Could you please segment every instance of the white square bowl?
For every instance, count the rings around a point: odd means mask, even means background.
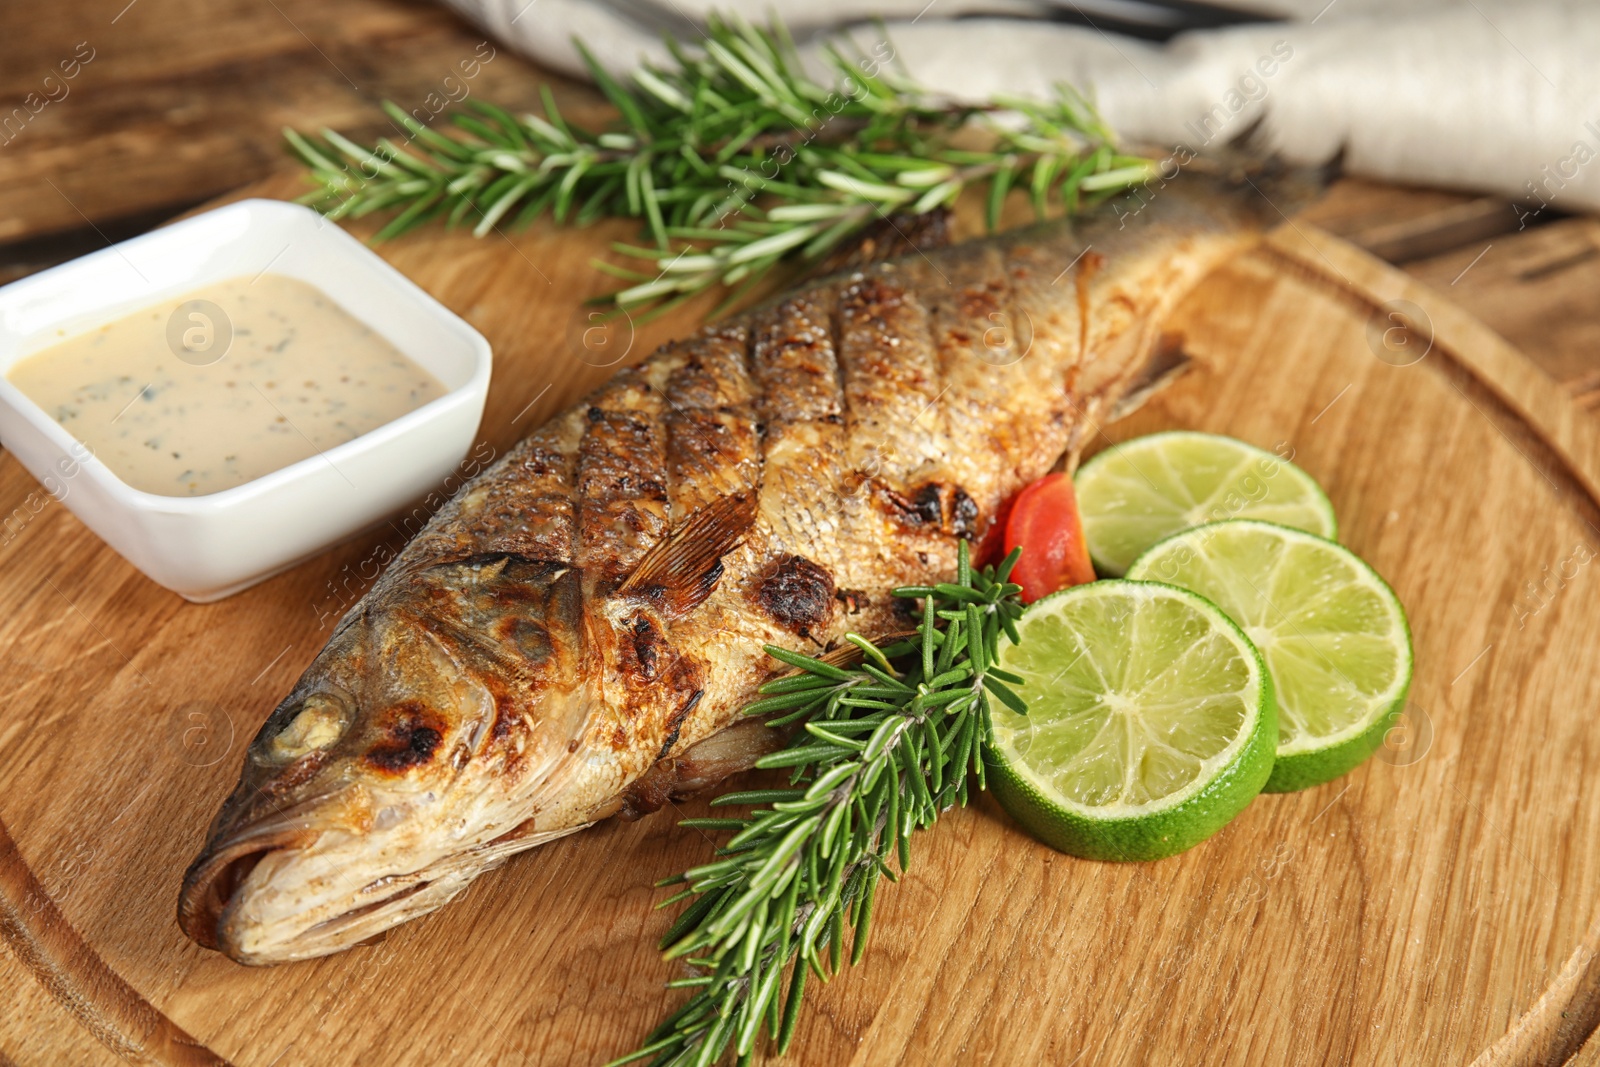
[[[483,336],[347,233],[306,207],[253,198],[221,207],[0,287],[0,443],[93,531],[153,580],[195,602],[212,602],[254,584],[375,523],[442,485],[468,451],[479,425],[491,371],[491,349]],[[72,335],[109,323],[139,309],[227,279],[270,271],[313,284],[441,381],[445,395],[348,442],[230,489],[194,498],[157,495],[129,487],[4,376],[16,361]]]

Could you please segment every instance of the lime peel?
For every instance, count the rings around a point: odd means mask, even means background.
[[[1153,582],[1102,581],[1067,589],[1036,602],[1018,623],[1020,643],[1003,647],[1000,666],[1025,678],[1019,691],[1030,707],[1026,718],[995,709],[991,788],[1001,803],[1025,829],[1049,845],[1083,858],[1115,860],[1152,860],[1176,854],[1211,836],[1247,805],[1271,775],[1277,731],[1275,702],[1264,660],[1239,627],[1209,601],[1189,591]]]
[[[1152,547],[1128,571],[1133,578],[1166,580],[1210,598],[1244,628],[1261,650],[1278,694],[1280,733],[1276,766],[1265,790],[1284,793],[1324,783],[1356,767],[1377,749],[1395,713],[1403,709],[1415,665],[1409,624],[1398,598],[1371,566],[1343,546],[1304,531],[1258,520],[1236,518],[1180,532]]]
[[[1155,543],[1188,527],[1231,518],[1258,518],[1293,526],[1331,539],[1337,535],[1337,524],[1332,506],[1316,480],[1285,458],[1234,438],[1192,431],[1168,431],[1127,440],[1094,456],[1078,471],[1075,481],[1085,537],[1097,570],[1106,575],[1123,575],[1136,558]]]

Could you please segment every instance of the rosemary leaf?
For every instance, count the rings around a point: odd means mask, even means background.
[[[949,104],[872,60],[834,46],[824,50],[827,70],[818,81],[804,73],[785,27],[712,16],[699,46],[667,40],[670,62],[615,78],[579,43],[578,48],[597,85],[619,116],[600,130],[576,126],[561,114],[547,86],[541,90],[544,115],[519,115],[475,98],[443,126],[424,124],[391,102],[383,107],[401,135],[366,147],[330,129],[315,137],[286,129],[288,148],[307,166],[313,189],[301,200],[337,219],[393,211],[379,238],[390,238],[433,218],[472,225],[480,237],[507,220],[522,226],[545,214],[558,223],[584,225],[608,216],[639,219],[653,249],[619,249],[617,254],[644,262],[642,281],[608,295],[609,303],[650,314],[713,288],[735,289],[741,299],[783,262],[816,262],[889,212],[920,214],[943,209],[969,188],[984,190],[988,225],[997,227],[1012,187],[1025,191],[1037,214],[1071,210],[1152,177],[1152,161],[1118,152],[1114,136],[1080,91],[1062,85],[1051,100],[998,98],[983,106]],[[974,150],[974,129],[989,145]]]

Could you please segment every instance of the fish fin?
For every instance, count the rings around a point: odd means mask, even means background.
[[[665,538],[650,549],[617,591],[620,596],[640,596],[662,601],[670,614],[681,615],[695,608],[711,594],[723,572],[721,558],[739,544],[752,526],[756,515],[756,496],[752,490],[719,498],[699,508]]]
[[[760,757],[784,746],[794,728],[771,729],[764,718],[741,720],[701,740],[680,754],[669,755],[685,717],[697,706],[703,693],[697,691],[674,718],[668,740],[652,766],[622,792],[620,814],[630,821],[657,810],[673,798],[680,798],[718,783],[733,774],[750,769]],[[848,642],[815,657],[837,667],[852,666],[864,657],[860,647]],[[916,635],[915,630],[892,632],[874,640],[881,647]],[[791,677],[803,672],[796,670],[774,677]]]
[[[1192,357],[1183,349],[1183,338],[1175,334],[1163,332],[1152,347],[1143,366],[1130,377],[1125,391],[1112,407],[1108,421],[1117,421],[1132,413],[1186,372],[1192,364]]]
[[[673,799],[684,797],[717,784],[732,775],[752,768],[761,757],[783,747],[793,732],[790,728],[772,729],[763,720],[747,719],[735,723],[703,739],[682,753],[659,760],[622,792],[620,814],[625,819],[632,820],[657,810]]]

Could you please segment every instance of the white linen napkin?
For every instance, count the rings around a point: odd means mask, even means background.
[[[571,38],[579,36],[610,70],[624,75],[644,59],[663,62],[662,31],[692,43],[707,11],[737,11],[756,22],[779,15],[814,56],[821,37],[837,29],[871,51],[885,34],[869,20],[882,17],[897,62],[921,85],[957,101],[977,101],[1001,92],[1042,96],[1063,80],[1090,92],[1112,127],[1126,140],[1202,147],[1225,142],[1259,120],[1258,143],[1296,162],[1321,164],[1343,149],[1347,172],[1380,179],[1501,194],[1524,204],[1517,211],[1600,209],[1600,2],[1592,0],[1277,0],[1251,6],[1286,20],[1182,32],[1163,44],[1111,32],[1090,13],[1121,2],[1160,17],[1162,9],[1125,0],[978,0],[501,0],[444,0],[507,45],[552,68],[583,74]],[[1089,16],[1090,26],[1043,20],[1061,7]]]

